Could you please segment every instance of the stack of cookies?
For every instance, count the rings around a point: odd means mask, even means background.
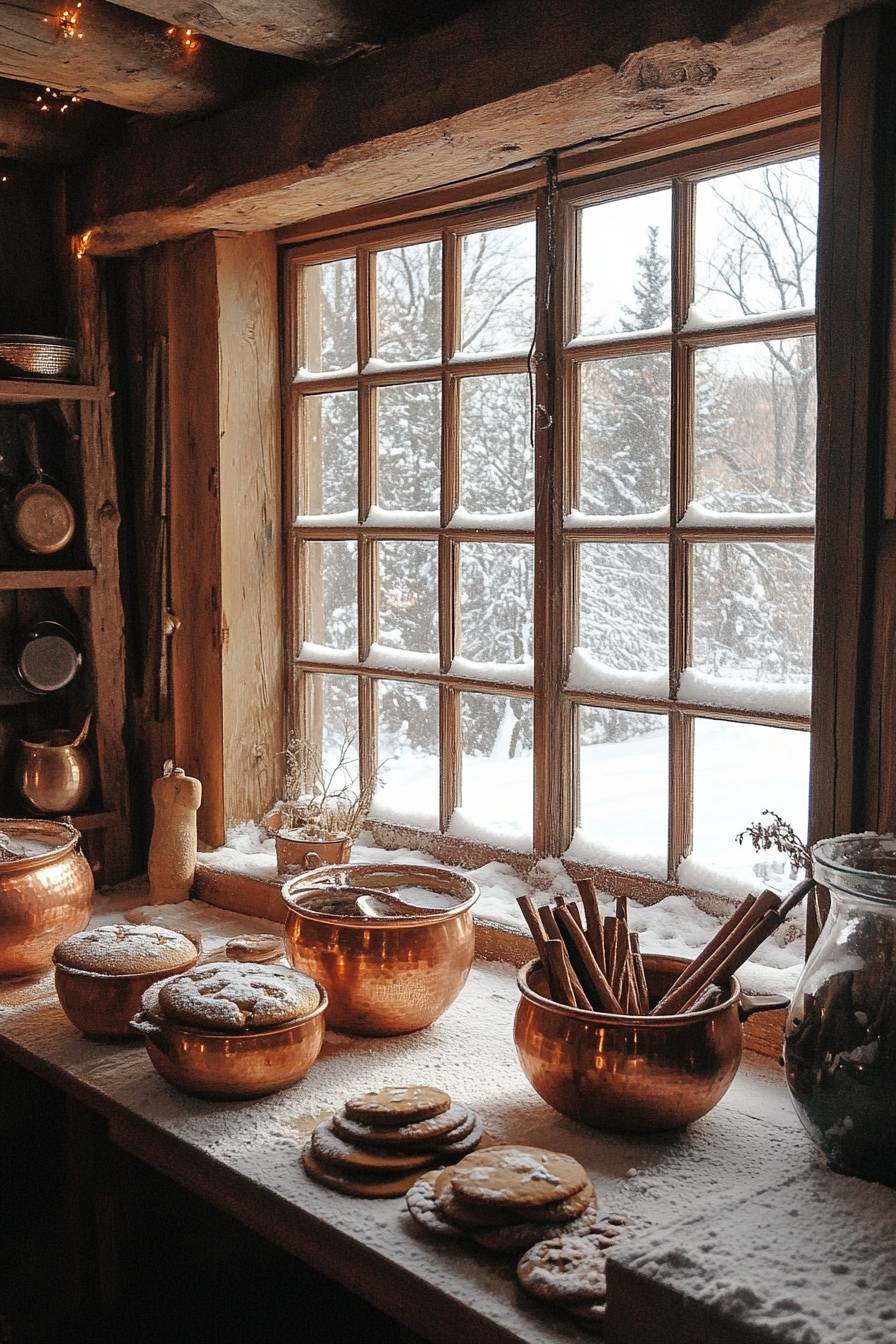
[[[449,1094],[429,1086],[404,1087],[387,1087],[347,1101],[340,1111],[316,1126],[303,1156],[304,1169],[313,1180],[343,1193],[368,1198],[388,1198],[405,1194],[421,1172],[474,1152],[483,1136],[474,1112],[461,1105],[453,1105]]]
[[[520,1145],[495,1146],[469,1156],[440,1172],[432,1171],[419,1178],[408,1191],[406,1201],[413,1219],[427,1231],[444,1236],[470,1239],[491,1250],[518,1253],[546,1239],[569,1233],[588,1234],[597,1221],[597,1198],[583,1166],[568,1155]]]
[[[564,1235],[537,1243],[522,1256],[517,1267],[517,1279],[526,1291],[546,1303],[559,1308],[598,1333],[602,1332],[606,1294],[606,1252],[626,1230],[632,1230],[628,1219],[620,1215],[611,1215],[593,1226],[589,1235]]]

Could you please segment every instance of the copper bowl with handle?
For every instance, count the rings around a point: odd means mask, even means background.
[[[598,1129],[623,1132],[648,1132],[683,1126],[705,1115],[726,1093],[739,1067],[742,1051],[742,1023],[754,1012],[785,1008],[789,1001],[783,996],[750,997],[743,995],[736,977],[731,977],[721,1003],[697,1012],[670,1016],[636,1016],[591,1012],[553,1002],[541,962],[534,959],[518,972],[521,997],[514,1020],[514,1040],[522,1069],[535,1091],[560,1113]],[[688,964],[686,959],[645,955],[644,964],[651,1002],[657,1002]]]
[[[143,1035],[150,1060],[159,1074],[179,1090],[208,1100],[240,1100],[260,1097],[288,1088],[304,1077],[319,1056],[325,1033],[324,1015],[328,1007],[327,991],[318,983],[319,1006],[309,1014],[273,1028],[232,1033],[188,1027],[144,1010],[135,1015],[130,1024],[133,1030]]]
[[[449,870],[419,865],[357,864],[326,866],[287,881],[281,891],[289,911],[284,932],[289,963],[326,986],[330,998],[327,1025],[351,1034],[385,1036],[407,1033],[430,1025],[451,1005],[465,984],[475,952],[475,935],[471,911],[480,893],[475,881]],[[392,891],[424,887],[437,904],[427,914],[368,917],[356,909],[354,891]]]

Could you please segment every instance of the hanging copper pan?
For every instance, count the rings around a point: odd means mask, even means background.
[[[75,517],[73,508],[63,493],[46,480],[40,464],[35,420],[31,412],[22,412],[18,418],[19,428],[29,461],[38,479],[18,490],[8,506],[9,523],[16,542],[32,554],[52,554],[64,548],[72,538],[75,530]]]

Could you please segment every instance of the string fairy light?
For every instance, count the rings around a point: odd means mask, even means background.
[[[165,31],[165,35],[172,41],[178,41],[186,53],[192,53],[198,50],[201,44],[198,38],[191,28],[181,29],[175,26],[169,26]]]
[[[64,93],[49,86],[45,86],[44,90],[37,95],[36,101],[40,106],[40,112],[45,113],[57,111],[61,114],[67,112],[72,105],[78,104],[82,101],[77,95]]]
[[[81,18],[82,0],[78,1],[73,7],[63,9],[61,13],[55,20],[58,35],[64,40],[77,39],[83,39],[84,34],[78,27]],[[45,16],[43,22],[49,24],[52,16]]]

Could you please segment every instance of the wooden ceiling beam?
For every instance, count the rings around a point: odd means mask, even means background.
[[[748,0],[681,0],[623,0],[601,7],[588,0],[562,0],[528,9],[524,26],[516,0],[503,0],[402,46],[313,72],[300,87],[282,89],[241,107],[166,131],[156,126],[69,176],[70,230],[91,233],[90,249],[109,255],[212,228],[249,232],[314,218],[501,170],[554,149],[628,135],[808,88],[818,83],[822,28],[830,20],[861,4],[861,0],[771,0],[758,11]]]
[[[244,51],[206,37],[196,40],[179,28],[170,33],[165,23],[100,0],[70,1],[67,11],[64,0],[0,0],[0,75],[78,95],[127,110],[162,115],[206,112],[227,107],[284,78],[286,69],[295,68],[277,58]]]
[[[411,6],[404,0],[266,0],[215,0],[214,5],[202,0],[115,0],[126,7],[237,46],[314,62],[329,63],[382,44],[403,40],[453,17],[459,10],[470,7],[471,0],[418,0]]]

